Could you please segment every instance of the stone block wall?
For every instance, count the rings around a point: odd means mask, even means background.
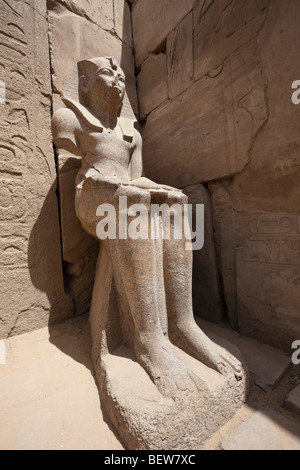
[[[300,64],[298,56],[300,5],[297,0],[188,0],[135,0],[132,5],[132,21],[140,116],[143,122],[144,162],[146,175],[158,182],[170,184],[182,188],[201,203],[203,197],[196,188],[201,185],[208,190],[212,209],[217,264],[220,274],[222,295],[226,309],[226,315],[232,326],[244,333],[289,351],[292,341],[300,337],[300,221],[299,204],[300,144],[299,121],[300,107],[291,103],[292,83],[300,77]],[[208,268],[199,260],[195,259],[196,272],[202,272],[199,278],[200,283],[206,269],[214,272],[215,268]],[[202,305],[198,312],[204,316],[206,307]]]
[[[54,323],[89,310],[94,277],[94,270],[98,252],[98,244],[83,231],[76,217],[74,208],[75,176],[81,160],[71,155],[58,155],[53,147],[51,132],[51,113],[64,106],[60,98],[63,85],[71,73],[78,60],[105,55],[114,55],[125,71],[127,79],[127,94],[123,109],[124,116],[135,118],[138,109],[137,105],[130,11],[129,4],[123,0],[5,0],[0,3],[0,138],[0,323],[0,338],[22,333]]]
[[[38,328],[72,315],[73,305],[69,296],[65,293],[64,286],[61,253],[58,202],[56,195],[56,171],[50,130],[51,118],[51,91],[46,0],[29,0],[0,2],[0,78],[3,85],[0,106],[0,253],[0,334],[1,338]]]

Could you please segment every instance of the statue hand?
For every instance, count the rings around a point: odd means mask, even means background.
[[[102,187],[112,187],[117,189],[119,186],[124,185],[131,184],[129,183],[124,183],[120,181],[117,177],[111,176],[104,176],[100,174],[98,175],[88,176],[85,180],[84,185],[91,188]]]
[[[159,188],[170,191],[174,191],[181,192],[182,194],[182,190],[178,188],[175,188],[167,185],[161,184],[160,186],[159,184]]]
[[[176,188],[171,187],[171,186],[160,184],[158,184],[149,179],[144,177],[140,177],[131,181],[132,184],[142,189],[154,190],[158,192],[161,191],[165,193],[165,191],[178,191],[182,192],[182,191]]]

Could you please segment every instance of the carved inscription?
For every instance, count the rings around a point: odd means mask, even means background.
[[[0,5],[0,254],[0,301],[0,337],[27,331],[34,325],[42,327],[49,321],[50,311],[70,312],[70,307],[65,301],[61,269],[57,201],[55,197],[55,165],[50,135],[51,101],[49,51],[46,0],[1,0]],[[24,311],[30,312],[25,322],[17,321]]]
[[[169,35],[167,39],[167,51],[168,73],[168,79],[169,97],[172,98],[176,96],[190,86],[193,82],[193,45],[192,13],[190,13]]]
[[[243,261],[294,265],[300,266],[300,232],[299,215],[295,215],[285,214],[281,215],[275,214],[266,214],[252,217],[251,222],[251,235],[246,247],[243,251]]]
[[[24,150],[32,147],[29,129],[29,121],[27,108],[29,99],[26,95],[27,87],[25,77],[30,77],[29,61],[27,57],[29,46],[24,27],[24,21],[30,23],[30,19],[23,2],[8,0],[0,4],[0,50],[1,58],[0,77],[2,86],[1,93],[0,134],[1,138],[0,151],[0,234],[1,268],[26,266],[26,236],[24,236],[24,222],[26,225],[27,203],[27,193],[24,184],[26,177],[27,160]],[[5,96],[2,90],[5,84]]]

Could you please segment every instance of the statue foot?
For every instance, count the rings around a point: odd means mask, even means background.
[[[241,362],[237,359],[231,354],[223,348],[216,344],[212,342],[211,351],[211,363],[212,367],[222,374],[227,376],[233,372],[237,380],[241,380],[243,376],[242,366]]]
[[[209,339],[198,326],[194,321],[192,324],[186,324],[180,327],[178,326],[174,327],[170,334],[171,339],[174,344],[209,367],[226,376],[234,374],[237,381],[243,379],[243,368],[241,362],[226,350]]]
[[[150,338],[144,337],[136,341],[135,350],[136,359],[139,363],[146,371],[162,395],[176,400],[180,395],[184,394],[195,393],[203,388],[203,383],[195,373],[178,358],[174,352],[171,344],[165,336],[158,338],[154,338],[152,334]]]

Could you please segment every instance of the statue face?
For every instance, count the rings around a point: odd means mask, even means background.
[[[123,100],[125,92],[125,77],[123,72],[119,67],[113,68],[109,60],[103,58],[103,66],[102,64],[98,67],[92,87],[93,93],[95,98],[99,99],[104,100],[110,103],[121,103]]]

